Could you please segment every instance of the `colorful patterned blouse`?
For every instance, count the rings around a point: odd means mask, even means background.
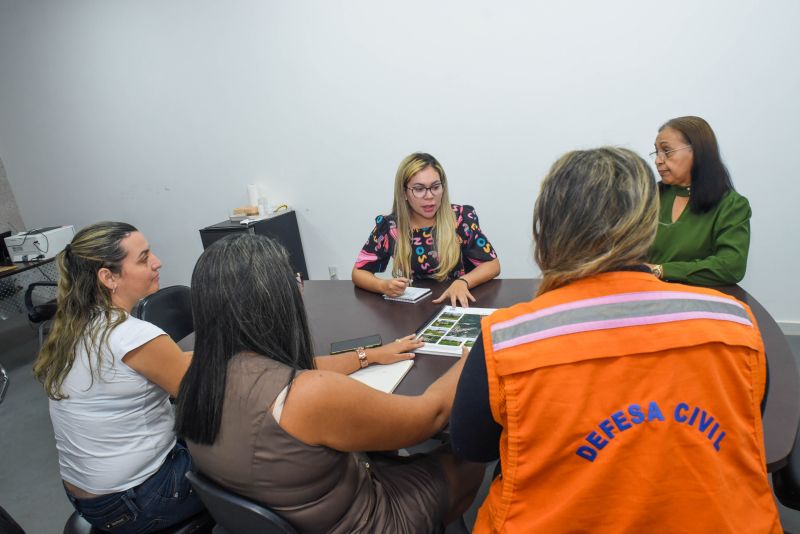
[[[461,244],[461,259],[458,265],[449,275],[453,279],[464,275],[483,263],[497,258],[496,252],[480,228],[477,214],[472,206],[451,204],[456,218],[456,232]],[[366,243],[360,252],[355,264],[356,268],[376,273],[385,271],[394,252],[397,235],[397,227],[394,215],[379,215],[376,219],[376,225]],[[412,270],[414,279],[432,278],[438,264],[438,253],[434,248],[434,241],[431,227],[412,230]]]

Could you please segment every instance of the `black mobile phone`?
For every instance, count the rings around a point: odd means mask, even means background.
[[[382,345],[382,340],[380,335],[369,335],[371,336],[333,342],[331,344],[330,354],[337,354],[352,351],[359,347],[368,348],[377,347]]]

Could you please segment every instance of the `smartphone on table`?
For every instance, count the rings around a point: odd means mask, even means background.
[[[332,355],[352,351],[359,347],[368,348],[374,348],[382,345],[382,341],[381,336],[377,334],[358,338],[332,342],[330,353]]]

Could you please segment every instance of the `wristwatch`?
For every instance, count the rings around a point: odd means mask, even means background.
[[[357,347],[355,350],[358,356],[360,366],[362,369],[368,367],[369,363],[367,359],[367,355],[364,347]]]

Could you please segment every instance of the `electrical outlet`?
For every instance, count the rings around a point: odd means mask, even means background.
[[[336,266],[328,266],[329,279],[333,280],[337,280],[338,278],[337,270]]]

